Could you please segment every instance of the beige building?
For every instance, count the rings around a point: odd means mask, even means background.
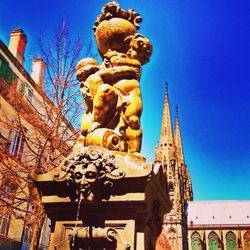
[[[58,161],[64,156],[73,144],[77,136],[75,130],[64,117],[60,114],[61,121],[56,135],[49,141],[46,133],[50,130],[50,124],[58,117],[56,108],[44,93],[44,88],[45,84],[44,77],[46,65],[42,59],[38,57],[33,60],[31,74],[26,71],[23,65],[25,48],[27,39],[22,29],[14,29],[10,36],[10,40],[8,48],[0,39],[0,157],[0,245],[0,249],[21,249],[28,249],[31,240],[34,224],[19,218],[25,217],[25,210],[28,214],[32,209],[28,202],[29,198],[29,190],[27,185],[24,181],[28,174],[28,169],[34,170],[37,166],[46,168],[46,155],[50,154],[49,150],[53,142],[61,145],[55,149],[55,154],[58,155]],[[41,250],[47,247],[49,238],[42,234],[41,239]],[[46,228],[48,223],[46,218],[44,227],[48,233]],[[69,142],[59,144],[63,139]],[[16,170],[16,176],[12,176],[13,170]],[[44,155],[38,159],[37,155]],[[39,154],[42,149],[45,153]]]

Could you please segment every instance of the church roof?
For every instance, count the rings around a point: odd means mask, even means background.
[[[194,201],[188,202],[188,220],[187,220],[189,228],[193,226],[216,225],[250,225],[250,200],[248,201]]]

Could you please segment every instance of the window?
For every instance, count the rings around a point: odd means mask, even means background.
[[[219,246],[219,240],[217,234],[215,232],[211,232],[208,236],[208,240],[209,250],[217,250]]]
[[[14,74],[12,70],[10,68],[8,63],[1,57],[0,58],[0,77],[3,77],[9,85],[10,84],[11,84],[14,78]]]
[[[8,232],[9,222],[10,218],[10,214],[9,209],[8,211],[4,205],[2,210],[1,208],[0,221],[0,234],[6,236]],[[0,197],[1,203],[5,204],[5,202],[7,203],[11,203],[12,200],[8,194],[12,194],[10,193],[13,192],[13,189],[6,184],[7,185],[2,185],[0,191]],[[8,181],[7,179],[5,182]]]
[[[236,239],[236,235],[232,232],[231,231],[227,233],[226,238],[226,250],[236,250],[237,248]]]
[[[22,83],[21,86],[20,90],[21,94],[25,100],[27,100],[30,104],[32,101],[33,95],[33,91],[30,86],[26,83]]]
[[[5,151],[8,147],[8,143],[9,145],[7,138],[6,138],[1,134],[1,130],[0,132],[0,149]]]
[[[20,160],[21,158],[22,152],[23,154],[24,144],[24,140],[23,136],[19,130],[17,132],[16,130],[14,137],[12,141],[11,146],[10,154],[16,157]]]
[[[13,132],[10,128],[8,135],[8,138],[6,138],[5,151],[6,153],[10,153],[11,151],[11,137]]]
[[[191,237],[191,249],[194,250],[201,250],[201,238],[198,232],[194,232]]]
[[[31,242],[32,238],[32,224],[31,226],[25,225],[24,226],[22,238],[22,246],[21,250],[29,250],[29,246]],[[28,204],[27,210],[30,212],[32,211],[32,207],[31,204]]]
[[[0,218],[0,234],[3,235],[7,235],[8,228],[9,224],[9,216],[6,215],[2,215]]]
[[[9,196],[10,196],[12,191],[13,191],[9,186],[3,185],[1,187],[0,194],[0,198],[1,200],[6,202],[7,203],[11,203],[11,200]]]
[[[244,249],[246,250],[250,250],[250,231],[247,231],[244,236]]]
[[[5,175],[5,179],[3,183],[3,184],[0,189],[0,201],[5,204],[12,204],[13,201],[15,197],[15,192],[17,188],[17,183],[11,182]]]
[[[22,243],[23,243],[22,246],[21,250],[29,250],[29,246],[31,242],[32,238],[32,231],[31,227],[29,227],[26,225],[25,225],[23,230]]]

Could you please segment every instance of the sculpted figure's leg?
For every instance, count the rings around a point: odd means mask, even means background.
[[[125,98],[127,104],[123,119],[125,124],[126,124],[125,139],[128,145],[128,150],[131,152],[140,152],[141,147],[142,135],[142,130],[140,124],[140,118],[142,111],[142,103],[139,83],[138,81],[133,79],[134,80],[122,80],[118,82],[113,86],[127,94]]]
[[[77,149],[79,147],[86,146],[86,138],[88,131],[88,130],[92,123],[92,117],[91,113],[86,113],[88,114],[84,114],[82,117],[80,125],[81,125],[80,130],[80,136],[78,138],[74,147],[74,149]]]
[[[84,114],[82,117],[81,122],[81,126],[80,131],[82,136],[86,136],[89,128],[91,126],[92,122],[92,117],[91,113],[86,113],[88,114]]]
[[[93,122],[89,130],[90,131],[92,131],[99,127],[102,127],[109,123],[114,117],[116,113],[117,104],[118,98],[118,96],[114,88],[108,84],[104,84],[99,87],[93,102]]]
[[[133,153],[134,152],[140,152],[142,140],[142,130],[140,124],[140,118],[142,111],[142,102],[139,88],[136,88],[130,93],[132,102],[127,107],[125,112],[125,116],[128,122],[128,127],[126,131],[126,136],[128,140],[129,151]]]
[[[140,121],[138,117],[134,115],[129,118],[129,125],[127,129],[126,130],[126,135],[128,146],[128,151],[132,153],[136,152],[140,152],[142,139],[142,130],[140,125]]]
[[[140,88],[139,82],[137,80],[131,79],[133,80],[122,80],[118,82],[114,85],[114,88],[116,88],[119,90],[121,90],[125,97],[127,104],[125,114],[127,121],[131,116],[135,115],[138,117],[140,117],[142,112],[142,102]]]

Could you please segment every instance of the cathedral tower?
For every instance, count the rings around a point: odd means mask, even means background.
[[[170,198],[173,204],[172,210],[167,214],[165,215],[164,222],[164,234],[167,239],[170,246],[171,246],[171,250],[187,249],[187,239],[186,206],[187,201],[193,200],[191,181],[187,167],[185,163],[179,122],[178,108],[176,108],[176,113],[174,130],[174,134],[173,136],[168,93],[168,87],[166,82],[165,90],[164,103],[162,121],[160,139],[155,152],[155,160],[160,161],[166,170]]]

